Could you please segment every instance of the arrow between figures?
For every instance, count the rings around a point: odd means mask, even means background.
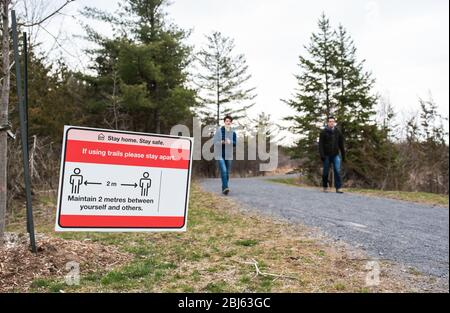
[[[91,182],[86,181],[83,183],[87,186],[88,185],[100,185],[103,183]]]
[[[84,185],[88,186],[86,185],[102,185],[102,183],[98,182],[93,182],[86,181],[85,180]],[[136,188],[138,186],[137,183],[133,183],[135,184],[121,184],[121,186],[130,186]]]

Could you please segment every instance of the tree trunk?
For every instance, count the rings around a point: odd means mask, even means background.
[[[10,0],[1,0],[2,28],[2,73],[3,79],[1,89],[0,120],[0,246],[3,245],[6,215],[7,195],[7,136],[8,112],[10,85],[10,74],[9,70],[10,64],[9,54],[10,56],[9,41],[9,10]]]
[[[217,100],[216,98],[217,104],[217,120],[216,122],[218,127],[220,124],[220,76],[219,61],[217,67],[216,88],[217,88],[216,92]]]
[[[158,134],[162,133],[161,132],[161,122],[160,113],[159,109],[156,109],[155,114],[155,125],[156,123],[155,132]]]
[[[117,84],[117,70],[114,70],[113,77],[113,88],[112,101],[113,107],[114,125],[115,129],[118,130],[118,125],[117,100],[116,94]]]

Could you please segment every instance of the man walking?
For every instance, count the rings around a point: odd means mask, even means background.
[[[330,167],[330,164],[333,164],[334,177],[336,192],[339,193],[343,193],[341,190],[342,183],[340,174],[341,156],[343,161],[345,161],[345,157],[344,140],[342,133],[337,129],[336,125],[336,121],[333,116],[329,116],[327,120],[327,125],[320,134],[319,143],[319,150],[321,159],[323,163],[323,176],[322,174],[323,191],[326,192],[328,188],[328,175]],[[340,150],[341,155],[342,156],[338,155]]]
[[[236,145],[236,135],[235,131],[231,127],[231,125],[233,120],[231,116],[228,115],[224,117],[224,126],[218,128],[215,134],[214,139],[214,145],[215,157],[218,162],[222,183],[222,193],[228,196],[229,190],[228,184],[229,178],[229,174],[231,169],[231,165],[233,157],[233,149]]]

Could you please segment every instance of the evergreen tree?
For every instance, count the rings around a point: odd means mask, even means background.
[[[333,31],[328,18],[323,13],[318,22],[318,32],[312,34],[310,45],[306,47],[307,55],[299,57],[301,73],[296,76],[298,84],[294,98],[285,102],[297,111],[298,115],[286,119],[294,122],[293,130],[301,136],[294,151],[294,156],[303,159],[303,165],[310,177],[317,177],[317,171],[321,165],[318,155],[317,140],[326,120],[327,116],[332,115],[336,117],[338,125],[345,138],[348,159],[344,167],[346,177],[371,181],[370,175],[375,169],[370,165],[374,164],[378,166],[380,162],[370,162],[379,159],[377,153],[385,140],[383,134],[374,121],[375,112],[374,107],[377,102],[377,97],[371,94],[374,83],[370,73],[364,71],[363,65],[364,61],[358,62],[356,56],[356,47],[343,26],[339,26],[337,31]]]
[[[400,159],[400,152],[396,142],[398,139],[396,135],[397,126],[394,122],[396,115],[388,98],[381,98],[380,103],[378,125],[379,133],[382,140],[379,146],[378,157],[377,161],[380,163],[377,174],[379,177],[377,181],[380,189],[392,189],[399,190],[406,180],[406,178],[403,172],[402,163]]]
[[[422,130],[420,135],[422,139],[426,142],[434,145],[445,144],[445,139],[448,135],[443,126],[443,122],[447,119],[441,116],[438,112],[438,108],[430,93],[428,101],[420,98],[419,97],[419,102],[421,109],[420,116],[420,125],[422,126]]]
[[[197,56],[197,60],[199,65],[199,73],[196,78],[196,83],[200,89],[200,101],[203,107],[198,111],[200,116],[207,122],[211,122],[215,120],[218,126],[220,121],[220,115],[225,114],[231,114],[236,118],[242,117],[246,109],[250,108],[253,104],[242,105],[242,101],[253,100],[256,96],[254,93],[255,88],[246,88],[245,85],[252,76],[248,73],[248,65],[243,54],[233,55],[233,51],[235,47],[233,40],[228,37],[223,36],[220,32],[214,32],[207,36],[207,46],[201,49]]]
[[[333,91],[334,81],[336,76],[334,67],[336,55],[336,47],[337,43],[328,19],[323,13],[318,22],[318,32],[311,35],[309,46],[305,46],[307,56],[300,55],[299,60],[299,65],[301,73],[295,76],[297,80],[297,87],[292,99],[283,101],[296,110],[299,114],[285,119],[294,122],[292,130],[301,136],[297,143],[293,153],[293,157],[302,159],[305,168],[310,175],[320,165],[318,155],[318,150],[317,141],[319,137],[320,130],[326,120],[327,116],[331,115],[336,110],[337,104]]]
[[[363,65],[365,60],[358,62],[356,56],[356,48],[352,40],[341,24],[335,33],[336,37],[336,46],[335,55],[332,59],[334,62],[335,74],[333,82],[337,92],[333,96],[337,102],[337,108],[334,114],[340,122],[341,129],[345,134],[345,126],[352,127],[348,135],[358,133],[358,126],[373,123],[373,117],[375,113],[374,108],[377,102],[377,97],[371,94],[375,81],[369,72],[364,71]]]
[[[443,126],[444,121],[447,122],[447,119],[442,117],[438,112],[437,106],[430,93],[429,100],[418,99],[421,107],[420,120],[422,142],[420,142],[420,148],[423,158],[420,163],[428,165],[421,173],[421,182],[428,191],[436,193],[448,193],[448,171],[449,167],[448,150],[448,146],[446,143],[446,138],[448,141],[448,132],[446,132]]]
[[[108,108],[112,108],[116,119],[120,114],[128,127],[136,131],[168,132],[173,125],[182,121],[188,120],[191,116],[190,108],[195,106],[195,92],[186,87],[187,77],[187,68],[190,58],[191,48],[182,42],[189,34],[166,22],[164,10],[169,3],[165,0],[128,0],[116,15],[110,15],[95,9],[85,9],[85,15],[99,20],[108,22],[115,26],[115,38],[111,39],[103,38],[91,28],[87,27],[89,38],[101,46],[93,52],[95,56],[94,68],[97,72],[97,77],[86,77],[93,89],[93,94],[98,95],[93,102],[93,107],[99,107],[101,112],[105,112]]]
[[[364,61],[358,62],[356,55],[356,48],[352,40],[341,24],[335,33],[336,39],[336,47],[334,60],[335,76],[334,84],[337,92],[333,95],[337,102],[337,108],[335,112],[341,130],[345,138],[348,155],[345,171],[348,178],[363,180],[369,183],[375,181],[374,173],[382,173],[383,165],[391,153],[387,136],[388,132],[376,126],[375,115],[375,108],[378,100],[378,96],[371,94],[375,82],[370,73],[364,70]],[[369,155],[366,149],[373,150]]]

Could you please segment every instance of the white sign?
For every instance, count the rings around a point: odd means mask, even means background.
[[[65,126],[62,151],[56,224],[55,231],[182,231],[186,231],[192,157],[193,138],[110,130],[71,126]]]

